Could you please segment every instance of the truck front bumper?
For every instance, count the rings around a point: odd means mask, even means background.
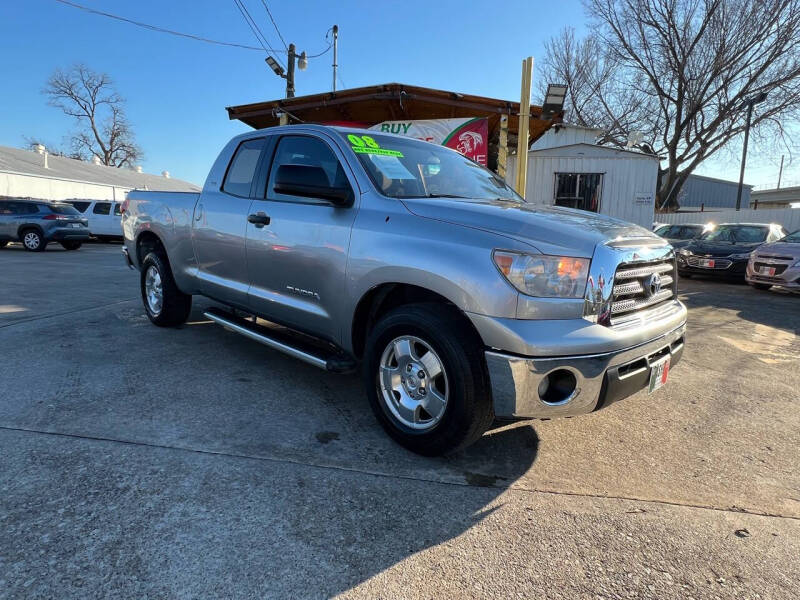
[[[686,326],[685,321],[667,333],[643,343],[605,353],[538,358],[534,358],[487,350],[485,354],[490,376],[495,414],[499,418],[550,418],[572,416],[588,413],[633,394],[649,385],[651,366],[670,356],[670,366],[674,366],[680,359],[683,351]]]

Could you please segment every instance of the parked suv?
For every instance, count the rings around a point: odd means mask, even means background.
[[[91,236],[102,241],[122,240],[121,217],[121,202],[104,200],[95,201],[91,200],[66,200],[88,219],[88,223]]]
[[[43,252],[50,241],[59,242],[66,250],[77,250],[82,242],[89,239],[89,231],[87,222],[74,207],[66,203],[24,199],[0,200],[0,249],[12,241],[20,241],[28,251]]]

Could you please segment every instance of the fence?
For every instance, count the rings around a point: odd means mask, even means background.
[[[713,222],[717,223],[777,223],[782,225],[790,232],[800,230],[800,209],[744,209],[739,211],[732,210],[685,213],[656,213],[654,217],[655,222],[674,224],[688,224]]]

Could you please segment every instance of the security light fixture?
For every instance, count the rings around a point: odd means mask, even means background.
[[[306,69],[308,65],[307,56],[305,51],[303,51],[299,56],[297,64],[298,68],[302,71]]]
[[[285,77],[283,68],[272,56],[268,56],[265,61],[275,73],[277,75],[281,77]]]
[[[554,84],[550,83],[547,88],[541,114],[541,118],[551,118],[562,111],[568,88],[565,84]]]

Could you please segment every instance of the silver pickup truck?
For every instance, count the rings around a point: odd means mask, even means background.
[[[455,451],[477,440],[497,420],[583,415],[646,388],[653,391],[663,385],[683,350],[687,309],[677,300],[674,250],[666,242],[638,226],[587,212],[528,204],[493,173],[447,148],[408,138],[370,131],[311,125],[298,125],[250,132],[231,139],[214,163],[201,193],[130,192],[123,208],[124,251],[129,265],[139,270],[143,303],[149,319],[158,326],[177,326],[189,318],[192,295],[203,295],[221,306],[204,311],[206,319],[323,369],[347,373],[360,368],[369,401],[378,420],[395,441],[419,454],[436,455]]]

